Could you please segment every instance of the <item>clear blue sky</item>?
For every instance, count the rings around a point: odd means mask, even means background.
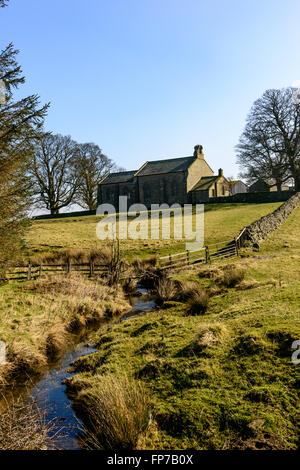
[[[300,27],[300,0],[65,0],[10,0],[8,7],[0,10],[0,48],[12,41],[20,51],[19,59],[26,77],[26,85],[22,87],[22,94],[39,93],[43,102],[52,101],[45,127],[52,131],[70,135],[79,142],[93,141],[118,164],[128,169],[138,168],[144,161],[190,155],[195,144],[203,144],[206,158],[215,171],[222,166],[226,175],[237,175],[234,150],[251,104],[268,88],[285,87],[300,79]]]

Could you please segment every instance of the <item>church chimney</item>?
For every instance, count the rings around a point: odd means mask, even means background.
[[[222,167],[221,169],[218,170],[218,176],[220,177],[224,176]]]
[[[194,156],[195,158],[204,159],[203,148],[203,146],[201,145],[196,145],[194,148]]]

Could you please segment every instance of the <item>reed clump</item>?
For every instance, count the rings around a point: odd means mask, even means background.
[[[142,382],[134,379],[130,379],[125,375],[118,375],[108,374],[103,376],[96,386],[80,393],[78,398],[79,402],[80,413],[84,419],[86,434],[85,445],[90,448],[105,450],[132,450],[137,448],[138,441],[146,431],[149,424],[151,408],[149,397],[147,392]]]

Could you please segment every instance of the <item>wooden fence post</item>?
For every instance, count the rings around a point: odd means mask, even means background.
[[[236,238],[234,238],[235,248],[237,257],[238,255],[239,257],[239,251],[238,242]]]
[[[31,269],[32,267],[30,259],[28,262],[28,269],[27,276],[27,280],[31,280]]]
[[[71,271],[71,264],[69,256],[67,259],[66,266],[66,271],[68,275]]]
[[[173,255],[169,254],[169,261],[171,265],[172,263],[172,256]]]
[[[94,264],[93,260],[90,260],[90,270],[89,277],[92,277],[94,273]]]
[[[205,255],[206,263],[209,263],[210,261],[209,249],[207,245],[205,248]]]
[[[190,257],[189,250],[186,250],[187,260],[187,265],[190,265]]]

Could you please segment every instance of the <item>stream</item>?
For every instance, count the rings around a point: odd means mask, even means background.
[[[35,401],[40,410],[45,413],[45,418],[47,422],[54,422],[59,423],[55,427],[61,428],[62,432],[55,439],[55,444],[58,449],[73,450],[81,450],[78,438],[80,434],[81,423],[72,407],[72,402],[68,397],[66,393],[66,388],[62,383],[63,380],[73,375],[68,371],[73,361],[80,357],[97,351],[97,349],[89,344],[89,339],[95,334],[95,330],[85,337],[85,341],[78,344],[64,354],[60,361],[48,369],[39,382],[33,386],[29,394]],[[156,308],[156,304],[155,300],[147,295],[147,290],[140,287],[136,290],[139,296],[135,295],[129,299],[132,307],[127,313],[117,319],[103,324],[100,328],[105,328],[113,323],[122,322],[138,316],[143,315]]]

